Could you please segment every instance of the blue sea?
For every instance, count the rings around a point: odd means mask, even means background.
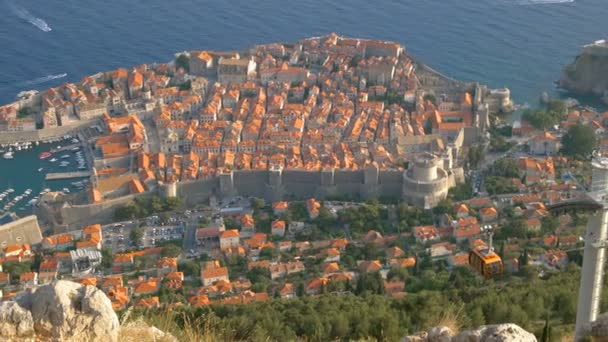
[[[335,32],[343,35],[396,41],[405,45],[408,52],[445,74],[458,79],[481,82],[493,87],[509,87],[516,102],[535,105],[541,92],[554,90],[553,82],[559,78],[561,69],[575,57],[582,45],[598,39],[608,38],[608,3],[604,0],[334,0],[264,0],[260,1],[224,0],[128,0],[124,1],[60,0],[0,0],[0,96],[0,103],[10,102],[19,91],[30,89],[43,89],[66,82],[75,82],[88,75],[122,66],[127,67],[139,64],[169,61],[175,52],[195,49],[240,50],[259,43],[288,41]],[[47,186],[54,190],[63,188],[66,183],[44,184],[36,168],[47,167],[48,162],[36,159],[38,151],[16,153],[14,161],[0,160],[0,191],[10,186],[20,193],[31,187],[35,193]]]
[[[282,0],[245,1],[237,0],[175,0],[169,1],[151,0],[103,1],[81,0],[0,0],[0,92],[0,103],[9,102],[20,91],[27,89],[42,89],[70,81],[78,81],[84,76],[122,66],[169,61],[174,52],[193,49],[243,49],[257,43],[280,41],[294,41],[300,38],[336,32],[343,35],[392,40],[404,44],[409,52],[443,73],[458,79],[479,81],[494,87],[508,86],[517,102],[535,104],[541,92],[553,89],[553,83],[559,76],[562,67],[573,59],[583,44],[608,36],[608,3],[604,0],[336,0],[329,1],[315,0],[286,1]],[[53,30],[47,32],[42,30],[41,20]]]

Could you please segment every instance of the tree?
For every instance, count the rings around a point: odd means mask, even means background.
[[[272,260],[276,259],[279,255],[279,251],[276,248],[272,247],[265,247],[260,251],[259,256],[259,258],[262,259]]]
[[[561,141],[562,145],[562,151],[564,154],[578,158],[584,158],[590,155],[597,146],[597,139],[592,128],[581,124],[576,124],[568,129],[567,133],[563,136]]]
[[[182,248],[173,243],[172,243],[165,245],[161,252],[161,256],[164,257],[176,258],[177,257],[182,253]]]
[[[111,248],[107,248],[105,247],[101,249],[102,255],[102,267],[106,269],[112,267],[113,259],[113,252]]]
[[[183,68],[186,72],[189,72],[189,57],[185,54],[181,54],[176,58],[175,63],[177,67],[179,67]]]
[[[139,243],[142,239],[144,235],[144,232],[142,228],[141,227],[137,227],[132,229],[129,236],[132,244],[135,245]]]

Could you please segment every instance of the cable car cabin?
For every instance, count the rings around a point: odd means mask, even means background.
[[[490,250],[487,246],[480,246],[471,250],[469,254],[469,265],[473,268],[486,279],[490,279],[499,276],[503,273],[503,264],[501,258],[495,252]]]

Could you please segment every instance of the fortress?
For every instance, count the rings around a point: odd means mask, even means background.
[[[40,203],[38,211],[52,227],[68,227],[111,220],[114,210],[139,196],[180,197],[189,207],[204,203],[212,197],[227,199],[236,196],[263,198],[267,200],[348,198],[352,199],[393,198],[424,208],[431,208],[447,196],[449,188],[464,180],[462,151],[486,136],[490,123],[490,113],[512,111],[509,89],[492,90],[480,84],[459,82],[441,74],[410,57],[399,43],[344,37],[333,33],[326,36],[303,39],[292,44],[277,43],[256,46],[244,52],[194,51],[180,54],[173,63],[136,66],[130,70],[120,69],[85,78],[80,86],[70,84],[42,93],[43,107],[31,109],[42,115],[45,129],[68,120],[71,114],[61,110],[61,105],[76,98],[106,110],[92,113],[103,120],[104,134],[86,143],[95,164],[88,192],[79,198],[62,196]],[[17,108],[5,107],[7,114],[13,115]]]
[[[414,205],[429,208],[434,206],[441,200],[446,198],[449,188],[465,180],[462,168],[445,170],[441,159],[431,154],[423,154],[406,170],[382,170],[373,165],[361,170],[354,171],[331,169],[315,171],[288,169],[252,170],[237,170],[224,173],[211,179],[164,184],[159,187],[160,195],[176,195],[190,205],[206,201],[210,196],[215,195],[221,198],[229,198],[233,196],[256,197],[272,201],[287,199],[306,199],[312,197],[322,199],[339,197],[365,199],[385,197],[404,200]]]

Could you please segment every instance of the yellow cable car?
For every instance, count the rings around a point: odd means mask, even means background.
[[[499,255],[494,252],[492,248],[491,248],[484,245],[473,248],[469,254],[469,263],[471,267],[472,267],[486,279],[490,279],[499,276],[503,273],[503,263]]]

